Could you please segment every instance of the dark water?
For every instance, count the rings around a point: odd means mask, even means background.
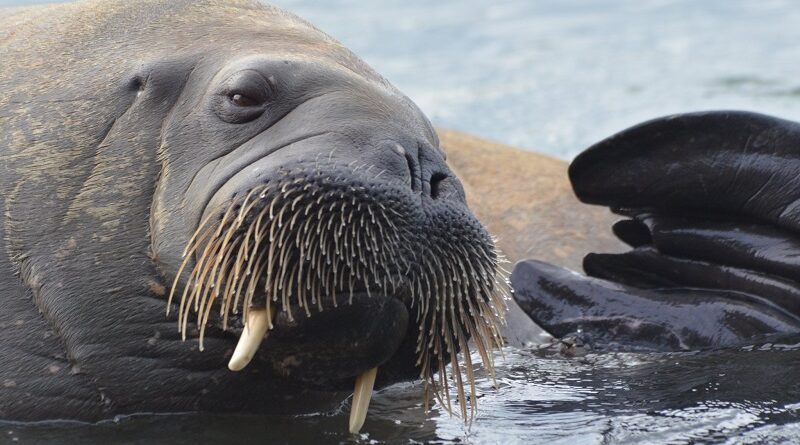
[[[451,0],[432,2],[422,0],[332,1],[278,0],[278,4],[299,13],[349,46],[416,101],[436,123],[568,158],[592,142],[639,121],[668,113],[716,108],[743,108],[800,120],[800,25],[800,8],[796,1],[692,0],[621,1],[539,0]],[[336,412],[297,417],[142,416],[94,425],[0,425],[0,442],[85,444],[126,443],[398,443],[421,442],[446,443],[800,443],[800,339],[740,350],[680,354],[630,353],[592,354],[574,359],[549,350],[507,349],[499,364],[498,389],[482,378],[479,414],[470,429],[435,406],[429,415],[422,409],[422,387],[418,384],[397,385],[377,392],[362,434],[354,438],[346,433],[349,405]],[[0,0],[0,6],[34,3],[16,0]]]
[[[376,392],[361,436],[347,435],[347,405],[339,412],[296,417],[143,416],[97,425],[2,425],[3,441],[17,439],[22,443],[104,444],[113,442],[134,444],[239,442],[244,443],[516,443],[587,444],[610,443],[795,443],[800,440],[800,343],[799,339],[729,351],[681,353],[621,353],[591,354],[581,357],[565,357],[553,349],[531,350],[506,349],[500,358],[497,390],[487,378],[480,379],[480,412],[470,428],[436,408],[426,416],[421,405],[421,385],[401,384]]]

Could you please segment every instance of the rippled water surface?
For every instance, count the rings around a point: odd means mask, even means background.
[[[612,353],[567,357],[552,348],[524,351],[508,348],[498,360],[497,389],[485,375],[480,379],[479,414],[469,428],[437,407],[426,416],[422,407],[421,385],[403,384],[380,390],[374,396],[362,434],[353,437],[346,433],[348,407],[345,402],[340,412],[311,415],[302,417],[141,416],[98,425],[3,425],[5,439],[19,439],[22,443],[51,441],[64,444],[107,443],[226,443],[235,439],[245,443],[378,443],[387,442],[563,444],[634,443],[761,443],[796,442],[800,436],[800,380],[796,379],[800,363],[800,339],[736,350],[695,353]]]
[[[436,124],[460,129],[568,159],[595,141],[636,122],[667,113],[717,108],[751,109],[800,120],[800,9],[795,1],[689,0],[626,1],[534,0],[491,1],[463,0],[430,1],[280,0],[276,3],[300,14],[345,43],[416,101]],[[549,348],[538,350],[507,349],[499,362],[497,389],[485,378],[481,380],[480,412],[470,428],[443,413],[437,405],[427,416],[422,409],[422,386],[408,383],[384,389],[375,394],[362,436],[346,435],[348,405],[339,412],[288,418],[197,416],[141,416],[98,425],[0,425],[0,442],[95,443],[322,443],[326,442],[553,443],[773,443],[800,442],[800,348],[795,340],[740,350],[694,353],[610,353],[568,358]],[[16,0],[0,0],[0,6],[27,3]]]

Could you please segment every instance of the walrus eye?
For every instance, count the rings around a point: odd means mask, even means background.
[[[260,105],[258,100],[254,98],[244,95],[240,93],[235,93],[228,97],[235,105],[242,107],[249,107],[256,106]]]
[[[262,115],[273,98],[275,89],[263,75],[253,70],[244,70],[229,77],[220,87],[214,101],[214,111],[225,122],[237,124],[245,123],[254,120]]]

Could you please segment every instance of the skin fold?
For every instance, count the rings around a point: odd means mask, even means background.
[[[741,344],[742,340],[755,338],[768,334],[797,332],[800,319],[758,299],[726,290],[678,287],[644,289],[580,275],[569,270],[534,260],[517,263],[512,280],[519,304],[528,313],[535,314],[535,320],[559,338],[577,333],[591,345],[624,349],[635,348],[663,350],[678,350],[727,346]]]

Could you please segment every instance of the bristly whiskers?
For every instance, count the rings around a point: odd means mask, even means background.
[[[170,292],[168,311],[177,292],[181,293],[178,310],[179,329],[185,339],[191,312],[195,312],[201,350],[211,311],[216,303],[223,329],[227,329],[231,313],[246,316],[251,307],[281,308],[291,318],[298,309],[307,316],[324,309],[326,298],[336,306],[360,291],[395,295],[399,286],[410,291],[409,307],[416,312],[418,365],[427,387],[447,411],[452,413],[449,379],[453,381],[463,419],[473,418],[476,409],[475,376],[469,350],[470,341],[474,344],[489,375],[494,378],[492,350],[502,346],[501,328],[508,296],[507,273],[500,265],[505,260],[497,253],[493,240],[462,204],[422,197],[399,185],[371,180],[354,179],[351,169],[328,170],[299,168],[281,171],[280,177],[263,183],[230,200],[220,212],[208,212],[184,250],[184,259]],[[447,376],[446,365],[452,365],[452,376]],[[470,395],[467,399],[464,384],[468,382]],[[466,415],[468,399],[471,416]]]

